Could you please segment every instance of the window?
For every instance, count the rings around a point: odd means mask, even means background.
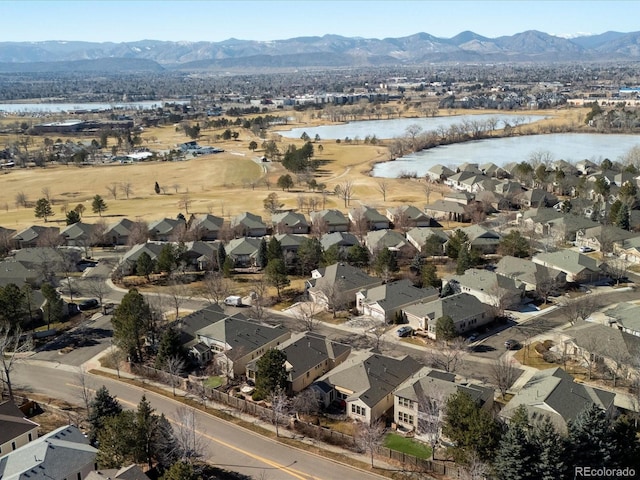
[[[351,407],[351,412],[357,415],[365,416],[366,414],[366,410],[364,407],[360,407],[359,405],[352,404]]]
[[[32,441],[32,433],[28,433],[28,440],[29,442]]]
[[[16,450],[16,444],[14,440],[12,443],[11,441],[11,444],[12,450]]]
[[[412,424],[414,423],[414,419],[413,415],[408,414],[404,412],[399,412],[399,416],[398,417],[400,422],[407,424]]]
[[[77,475],[77,480],[82,480],[82,477],[80,472],[78,472]]]
[[[411,400],[404,398],[400,397],[398,402],[400,406],[401,406],[409,408],[413,408],[413,403]]]

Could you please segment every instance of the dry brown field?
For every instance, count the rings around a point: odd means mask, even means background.
[[[210,213],[227,218],[245,211],[250,211],[269,219],[263,207],[263,199],[274,190],[286,208],[297,208],[300,197],[322,199],[322,194],[311,192],[302,184],[289,191],[280,191],[275,185],[278,177],[286,172],[279,163],[260,163],[261,150],[249,151],[248,144],[252,140],[263,142],[245,129],[231,128],[241,133],[236,141],[219,141],[214,139],[223,131],[203,130],[199,144],[222,147],[226,152],[178,162],[144,162],[126,165],[116,164],[78,167],[74,165],[24,169],[18,168],[0,171],[0,226],[18,229],[34,224],[44,224],[43,220],[34,218],[33,208],[17,207],[14,199],[22,191],[32,203],[43,196],[43,188],[50,189],[55,215],[48,222],[64,225],[63,207],[73,208],[81,202],[86,208],[83,220],[90,223],[100,220],[99,216],[91,212],[91,199],[98,193],[107,202],[108,210],[102,214],[107,224],[121,217],[138,218],[150,221],[187,212],[178,205],[187,195],[191,203],[188,214]],[[387,197],[385,202],[378,186],[382,179],[370,177],[368,173],[374,163],[389,159],[386,145],[348,144],[327,140],[315,144],[316,158],[323,162],[317,181],[326,184],[329,192],[340,182],[350,181],[355,186],[351,206],[365,204],[382,209],[408,203],[420,206],[426,203],[425,182],[419,179],[386,179]],[[153,150],[169,149],[189,139],[183,133],[176,131],[175,126],[146,129],[142,134],[144,144]],[[534,113],[555,115],[544,123],[579,124],[584,115],[584,108]],[[120,192],[114,200],[106,188],[123,182],[130,183],[133,192],[128,199]],[[290,144],[303,145],[301,140],[284,139],[271,131],[270,136],[277,141],[282,152]],[[326,208],[346,209],[342,200],[330,194],[324,198]],[[286,127],[291,128],[320,123],[297,113],[295,123]],[[45,137],[33,137],[32,149],[40,149]],[[153,191],[156,180],[164,190],[159,196]],[[0,136],[0,144],[8,144],[15,139]],[[430,200],[435,200],[441,194],[433,191]],[[463,111],[447,111],[440,114],[468,113]],[[322,153],[317,148],[320,143],[323,147]],[[537,127],[528,125],[532,132]]]

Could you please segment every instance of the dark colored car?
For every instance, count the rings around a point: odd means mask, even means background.
[[[403,326],[397,330],[397,333],[398,337],[406,337],[412,335],[413,331],[413,328],[409,326]]]
[[[78,309],[81,311],[85,311],[94,309],[98,308],[99,304],[98,300],[96,299],[88,299],[83,301],[78,304]]]
[[[504,345],[508,350],[512,350],[518,348],[519,344],[518,340],[510,339],[506,341],[505,341]]]

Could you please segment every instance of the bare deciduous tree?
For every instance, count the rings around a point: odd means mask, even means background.
[[[205,443],[206,437],[197,429],[197,420],[194,408],[180,407],[176,411],[174,429],[176,441],[182,460],[189,463],[195,462],[205,455]]]
[[[442,341],[438,342],[436,349],[431,349],[427,354],[427,364],[444,371],[452,373],[456,371],[463,363],[469,351],[467,342],[462,337],[458,337],[451,342]]]
[[[88,277],[85,277],[83,282],[87,292],[93,297],[96,297],[98,300],[100,305],[102,305],[104,297],[110,289],[106,283],[107,278],[99,276],[92,276]]]
[[[2,369],[0,379],[4,388],[6,388],[10,399],[14,400],[13,386],[11,376],[13,369],[21,354],[28,351],[32,348],[32,340],[31,335],[22,339],[22,332],[19,328],[15,329],[11,329],[9,325],[0,325],[0,365]]]
[[[107,184],[106,188],[108,192],[112,197],[115,201],[117,198],[118,188],[118,184],[116,183],[112,183],[108,185]]]
[[[508,389],[509,389],[517,377],[518,375],[518,371],[510,359],[505,356],[501,356],[501,357],[493,361],[491,367],[491,372],[495,385],[497,385],[501,393],[501,397],[504,399]]]
[[[167,293],[172,306],[175,310],[175,320],[178,320],[180,317],[180,307],[191,298],[191,293],[187,286],[176,279],[174,279],[167,285]]]
[[[229,280],[225,278],[220,272],[213,272],[205,276],[201,293],[211,304],[218,304],[224,300],[228,296],[231,287]]]
[[[334,191],[335,195],[342,199],[344,202],[344,208],[348,207],[353,194],[354,185],[353,181],[349,180],[335,186]]]
[[[322,310],[320,306],[313,302],[301,302],[297,304],[293,314],[296,319],[305,331],[314,331],[320,323],[320,320],[316,317]]]
[[[271,404],[272,422],[274,424],[276,431],[276,436],[279,437],[279,426],[281,421],[284,416],[286,416],[289,409],[289,401],[287,396],[283,389],[277,387],[269,396],[269,403]]]
[[[178,356],[174,355],[167,358],[164,364],[164,369],[169,375],[169,382],[172,388],[172,392],[174,397],[176,394],[176,387],[180,384],[179,377],[184,373],[185,369],[185,363],[184,359]]]
[[[133,191],[132,182],[125,181],[120,184],[120,188],[122,192],[128,200]]]
[[[27,208],[29,203],[26,194],[22,191],[21,191],[17,193],[15,197],[15,201],[16,207],[18,207],[22,206],[23,208]]]
[[[428,393],[424,392],[418,397],[418,425],[417,429],[420,434],[427,437],[432,448],[432,458],[435,458],[435,451],[441,435],[445,419],[445,410],[447,402],[447,396],[441,388],[435,386],[429,389]]]
[[[356,439],[361,448],[370,455],[371,465],[372,469],[374,466],[374,455],[378,446],[381,442],[385,429],[384,425],[380,420],[376,420],[369,423],[363,422],[358,425],[356,435]]]
[[[139,244],[144,243],[149,239],[149,227],[146,221],[141,220],[137,220],[133,225],[130,232],[128,239],[127,245],[131,246]]]
[[[178,208],[183,209],[184,209],[185,213],[185,215],[189,215],[189,209],[191,206],[192,202],[191,198],[189,194],[184,194],[180,199],[178,203]]]
[[[383,201],[387,202],[386,201],[387,194],[389,186],[388,182],[384,180],[377,182],[377,189],[383,196]]]
[[[572,326],[579,320],[585,320],[598,309],[598,303],[594,295],[588,294],[583,296],[565,300],[560,303],[561,311],[563,315]]]
[[[337,315],[337,311],[343,308],[347,301],[344,291],[345,289],[343,282],[339,280],[333,283],[324,282],[320,289],[322,294],[325,296],[328,309],[332,311],[333,317],[334,319]]]
[[[314,391],[310,388],[307,388],[294,397],[292,405],[293,410],[298,414],[306,415],[315,414],[319,411],[320,406],[318,397]]]
[[[89,386],[88,375],[83,365],[80,370],[76,376],[78,383],[81,389],[81,394],[84,406],[88,417],[93,396],[92,390]]]

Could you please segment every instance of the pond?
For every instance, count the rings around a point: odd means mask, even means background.
[[[544,153],[553,160],[561,159],[572,162],[588,159],[598,163],[606,157],[613,161],[619,160],[633,148],[640,145],[640,135],[613,135],[568,133],[524,136],[481,140],[442,146],[414,153],[392,161],[376,164],[371,175],[378,177],[395,178],[408,173],[423,176],[433,166],[437,164],[453,167],[468,162],[481,164],[491,162],[500,166],[512,162],[528,161],[534,154]]]
[[[358,138],[362,140],[368,136],[374,136],[380,139],[390,139],[405,136],[407,128],[412,125],[419,125],[424,132],[437,130],[441,128],[448,128],[453,125],[458,125],[468,121],[485,122],[489,120],[497,120],[496,129],[504,128],[506,122],[514,126],[516,122],[521,125],[533,123],[550,117],[544,115],[520,114],[497,114],[461,115],[443,117],[399,118],[384,120],[378,120],[356,121],[343,124],[296,128],[286,131],[277,132],[285,138],[300,138],[305,131],[312,140],[317,135],[322,139],[343,139],[347,137],[353,139]]]

